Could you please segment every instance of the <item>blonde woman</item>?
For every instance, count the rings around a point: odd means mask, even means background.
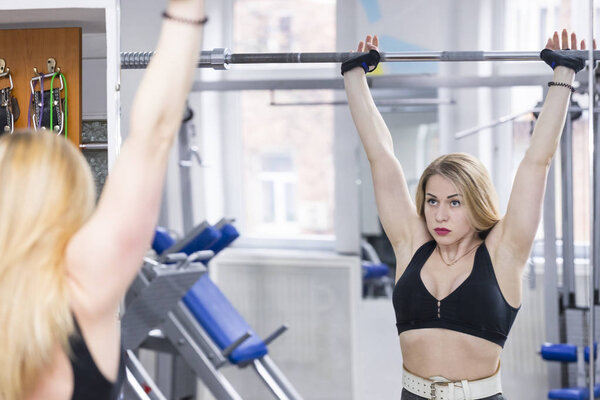
[[[171,0],[166,9],[157,49],[140,85],[132,110],[130,130],[96,208],[94,204],[95,195],[90,170],[81,154],[65,140],[47,133],[26,132],[4,135],[0,141],[0,294],[0,400],[22,400],[114,399],[119,393],[124,374],[117,310],[119,303],[136,274],[151,241],[158,214],[168,154],[184,110],[185,100],[191,85],[204,20],[202,0]]]
[[[540,56],[554,68],[554,76],[527,151],[517,171],[506,214],[501,218],[498,209],[496,195],[489,176],[481,162],[466,154],[451,154],[440,157],[431,163],[421,177],[416,193],[416,206],[412,202],[401,166],[394,154],[391,136],[371,97],[364,74],[378,63],[378,38],[367,36],[365,43],[359,42],[358,51],[371,51],[369,55],[358,56],[342,67],[347,96],[352,116],[370,163],[379,215],[386,233],[393,246],[397,260],[395,289],[393,299],[404,366],[402,400],[431,399],[503,399],[499,372],[501,351],[521,304],[522,296],[522,276],[540,219],[548,169],[557,147],[565,120],[575,72],[583,67],[583,61],[561,56],[551,50],[569,47],[569,34],[564,29],[560,38],[556,31]],[[570,49],[577,49],[576,35],[571,34]]]

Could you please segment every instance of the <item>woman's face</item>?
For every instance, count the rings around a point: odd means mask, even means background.
[[[436,174],[431,176],[427,182],[425,190],[425,196],[424,213],[428,231],[438,243],[447,245],[454,243],[463,238],[476,234],[476,232],[469,219],[469,211],[464,202],[462,194],[458,192],[456,186],[449,180],[440,175]]]

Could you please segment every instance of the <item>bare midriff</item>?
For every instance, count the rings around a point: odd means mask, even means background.
[[[436,329],[419,329],[402,332],[400,336],[400,342],[404,367],[413,374],[426,378],[434,376],[442,376],[452,381],[467,380],[476,380],[488,377],[495,373],[499,365],[502,348],[493,342],[474,336],[450,330],[434,328]]]

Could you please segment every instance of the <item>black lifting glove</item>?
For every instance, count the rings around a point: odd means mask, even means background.
[[[376,68],[380,60],[380,55],[378,51],[374,50],[370,50],[369,53],[364,54],[355,56],[343,62],[341,66],[341,74],[344,75],[344,73],[356,67],[360,66],[364,69],[365,73],[372,71]]]
[[[571,56],[562,55],[556,52],[549,49],[543,49],[540,54],[540,58],[549,65],[553,69],[557,66],[564,66],[573,70],[577,73],[585,67],[585,62],[583,59]]]

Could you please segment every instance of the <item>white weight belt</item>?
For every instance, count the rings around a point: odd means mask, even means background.
[[[500,374],[500,369],[497,370],[495,374],[489,377],[473,381],[464,380],[453,382],[443,377],[434,376],[427,379],[417,376],[403,368],[403,387],[410,392],[421,397],[432,400],[472,400],[483,399],[497,394],[502,393]]]

